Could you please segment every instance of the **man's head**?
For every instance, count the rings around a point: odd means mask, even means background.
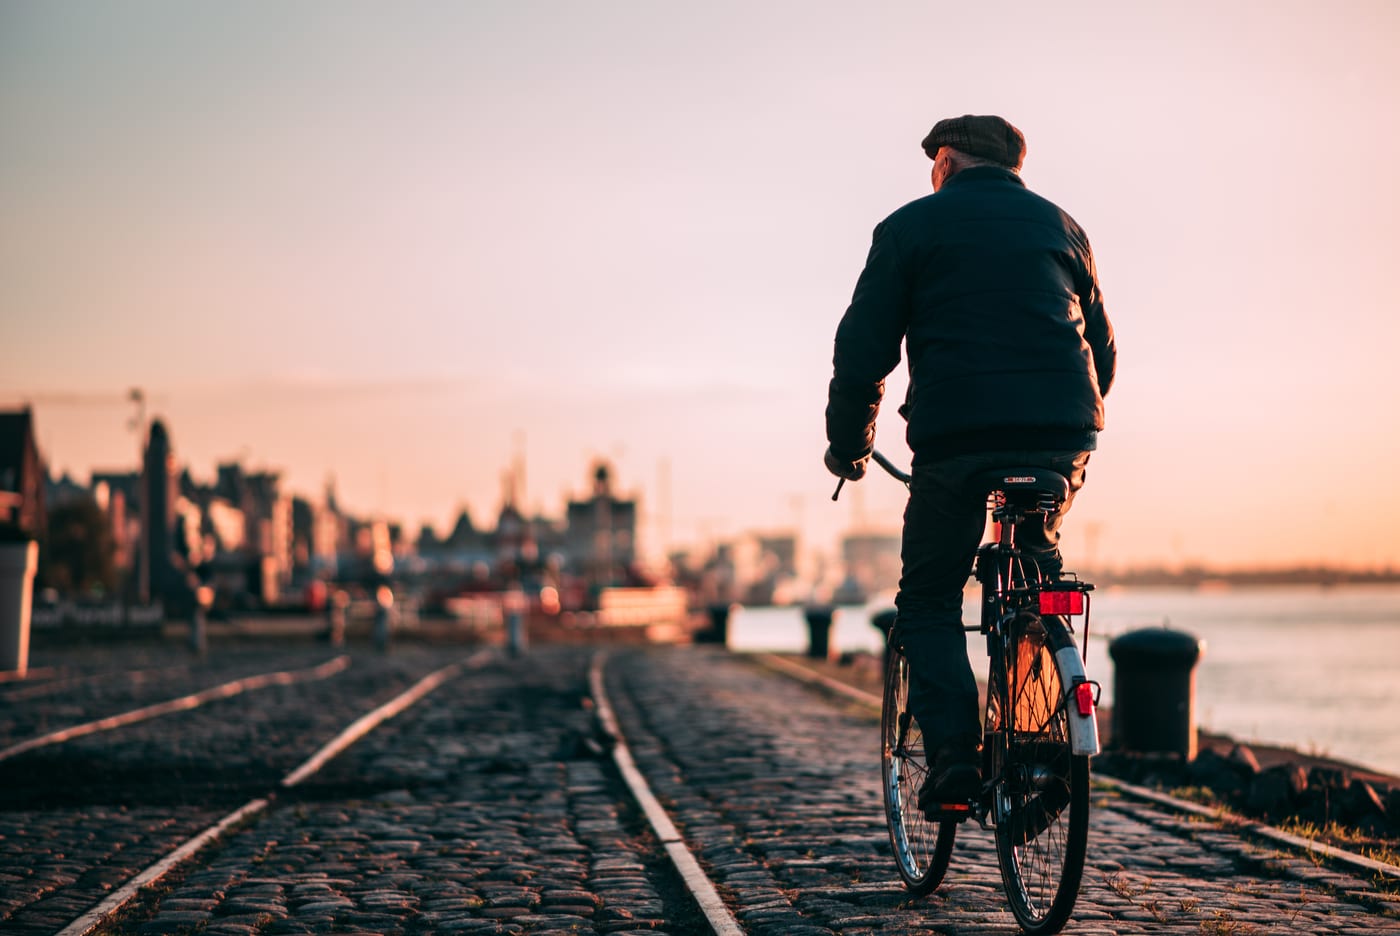
[[[935,191],[956,172],[974,165],[998,165],[1018,172],[1024,160],[1025,140],[1020,131],[1001,117],[966,115],[939,121],[922,142],[923,149],[934,162],[932,177]]]

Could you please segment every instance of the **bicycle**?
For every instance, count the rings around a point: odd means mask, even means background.
[[[1066,924],[1079,892],[1087,848],[1089,800],[1089,758],[1100,750],[1095,715],[1100,686],[1087,678],[1070,619],[1082,615],[1086,648],[1091,585],[1068,573],[1053,581],[1043,578],[1033,560],[1015,547],[1015,524],[1031,515],[1059,509],[1068,495],[1068,480],[1048,469],[1012,466],[980,475],[977,488],[986,494],[997,534],[977,551],[973,574],[981,587],[980,624],[964,629],[985,636],[990,663],[984,708],[981,791],[970,802],[944,804],[931,816],[917,806],[917,796],[928,770],[921,729],[907,709],[909,674],[897,623],[889,635],[882,713],[882,783],[887,821],[897,868],[907,890],[920,897],[940,885],[948,868],[958,826],[970,819],[994,833],[1003,884],[1013,914],[1026,934],[1056,933]],[[912,478],[876,451],[872,459],[908,487]]]

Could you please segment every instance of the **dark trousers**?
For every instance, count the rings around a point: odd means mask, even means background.
[[[905,511],[902,546],[902,575],[896,600],[897,622],[911,670],[909,707],[922,729],[930,760],[943,745],[974,749],[982,737],[977,687],[969,659],[962,617],[962,598],[988,518],[984,493],[970,487],[972,477],[986,470],[1020,465],[1053,469],[1068,478],[1071,494],[1058,514],[1044,516],[1034,515],[1016,527],[1016,545],[1039,565],[1043,577],[1054,578],[1060,574],[1059,527],[1075,495],[1085,481],[1089,451],[1021,451],[1017,450],[961,455],[914,466],[909,500]]]

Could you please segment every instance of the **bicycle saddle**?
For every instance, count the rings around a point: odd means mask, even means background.
[[[1013,466],[985,471],[973,476],[972,483],[979,494],[988,495],[994,492],[1002,492],[1009,502],[1036,505],[1038,509],[1046,509],[1038,505],[1048,500],[1054,502],[1052,506],[1060,505],[1069,497],[1069,482],[1064,476],[1052,470],[1039,467]]]

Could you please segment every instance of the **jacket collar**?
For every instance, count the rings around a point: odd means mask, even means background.
[[[966,183],[1008,181],[1024,187],[1024,182],[1016,172],[999,166],[974,166],[960,171],[945,181],[944,187]]]

